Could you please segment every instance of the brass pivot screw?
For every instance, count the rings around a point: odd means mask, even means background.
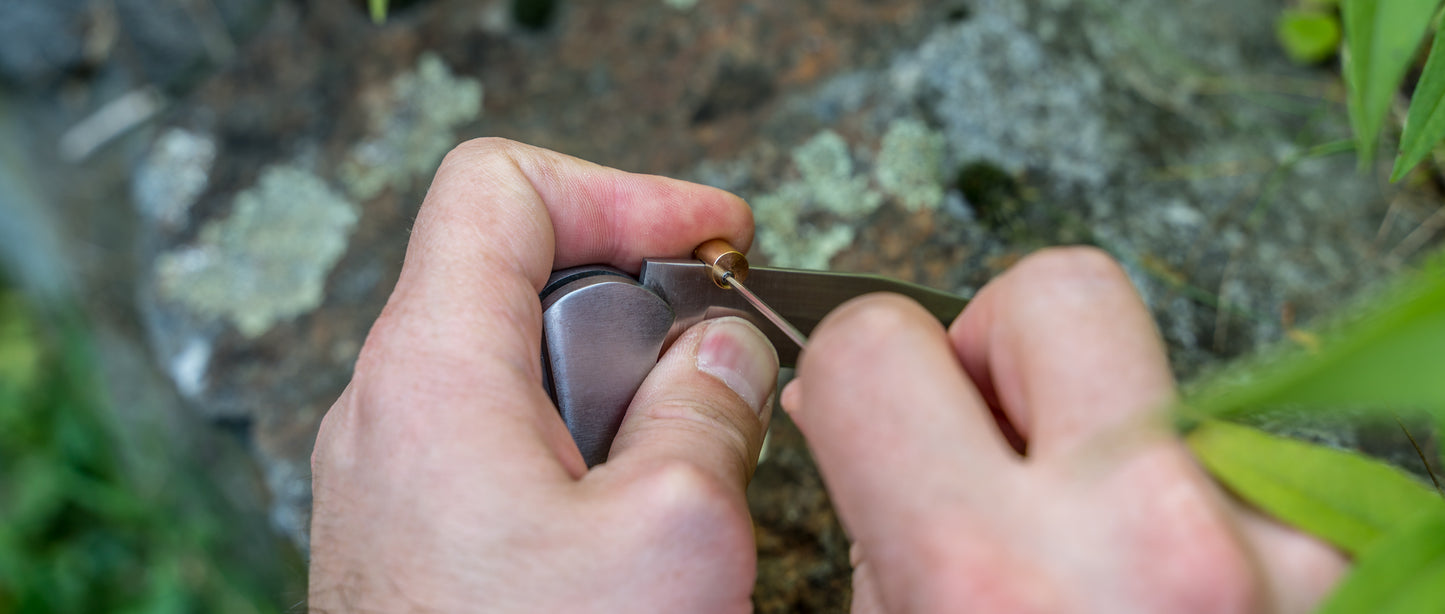
[[[726,279],[730,277],[742,282],[747,280],[749,268],[747,257],[723,239],[713,239],[703,243],[695,249],[694,256],[711,267],[711,279],[721,288],[727,289],[731,286]]]

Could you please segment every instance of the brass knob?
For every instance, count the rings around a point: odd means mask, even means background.
[[[695,249],[694,256],[705,264],[711,266],[711,277],[718,286],[725,289],[730,287],[724,276],[728,274],[740,281],[746,281],[748,275],[749,267],[746,256],[723,239],[713,239],[703,243]]]

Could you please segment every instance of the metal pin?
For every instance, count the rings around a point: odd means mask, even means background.
[[[722,276],[722,280],[729,286],[740,294],[761,314],[780,329],[787,337],[797,344],[800,351],[806,349],[807,340],[804,334],[743,285],[731,272],[725,272]]]
[[[749,274],[749,266],[745,256],[724,239],[714,239],[703,243],[694,252],[694,256],[709,266],[710,273],[714,282],[721,288],[735,290],[747,300],[753,308],[776,326],[802,350],[806,347],[807,338],[800,331],[764,302],[743,284]]]

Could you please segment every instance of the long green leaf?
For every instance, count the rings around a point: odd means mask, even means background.
[[[1391,181],[1398,181],[1428,155],[1445,136],[1445,28],[1437,30],[1426,64],[1418,85],[1412,97],[1399,151],[1391,176]]]
[[[1185,401],[1185,414],[1197,417],[1226,416],[1283,407],[1318,408],[1365,407],[1403,411],[1426,410],[1445,422],[1445,261],[1439,261],[1405,281],[1394,292],[1378,300],[1374,308],[1326,336],[1318,350],[1271,355],[1242,363],[1192,387]]]
[[[1434,12],[1440,0],[1343,0],[1342,9],[1347,53],[1345,57],[1344,74],[1349,93],[1348,102],[1349,114],[1363,165],[1371,159],[1378,136],[1393,98]]]
[[[1445,501],[1437,493],[1393,466],[1359,455],[1271,435],[1252,428],[1219,421],[1203,421],[1185,439],[1205,467],[1232,491],[1278,519],[1325,539],[1350,553],[1361,553],[1381,536],[1433,508],[1445,513]]]
[[[369,0],[368,4],[372,21],[378,25],[385,22],[387,14],[388,4],[388,0]]]
[[[1384,537],[1363,552],[1350,572],[1316,614],[1352,614],[1363,612],[1386,614],[1411,614],[1423,612],[1445,612],[1445,512],[1436,511],[1422,516]]]

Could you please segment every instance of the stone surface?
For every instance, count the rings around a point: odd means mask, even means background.
[[[1433,194],[1390,191],[1347,156],[1314,156],[1311,147],[1347,136],[1345,114],[1330,98],[1334,74],[1291,67],[1275,47],[1270,25],[1280,5],[1245,1],[1061,0],[878,3],[864,0],[561,3],[549,27],[538,32],[509,22],[510,2],[434,0],[399,7],[386,26],[374,27],[357,3],[278,3],[230,62],[175,104],[156,131],[142,134],[131,188],[140,234],[139,310],[153,354],[195,411],[244,435],[269,488],[272,525],[304,546],[310,501],[308,460],[318,421],[346,383],[359,346],[397,277],[411,221],[439,158],[451,144],[472,136],[505,136],[625,169],[682,177],[732,190],[750,201],[758,224],[754,263],[883,273],[968,295],[1030,250],[1063,242],[1097,244],[1120,259],[1153,309],[1181,377],[1290,334],[1402,265],[1428,238],[1415,233],[1437,205]],[[750,494],[761,558],[756,603],[760,612],[837,611],[848,601],[847,546],[800,435],[782,417]]]
[[[333,191],[325,182],[303,169],[285,165],[265,168],[256,186],[237,195],[228,216],[205,224],[195,244],[178,247],[156,257],[156,294],[162,301],[175,303],[202,318],[225,318],[246,338],[254,338],[268,331],[277,321],[309,312],[322,304],[324,279],[344,252],[357,215],[352,204]]]

